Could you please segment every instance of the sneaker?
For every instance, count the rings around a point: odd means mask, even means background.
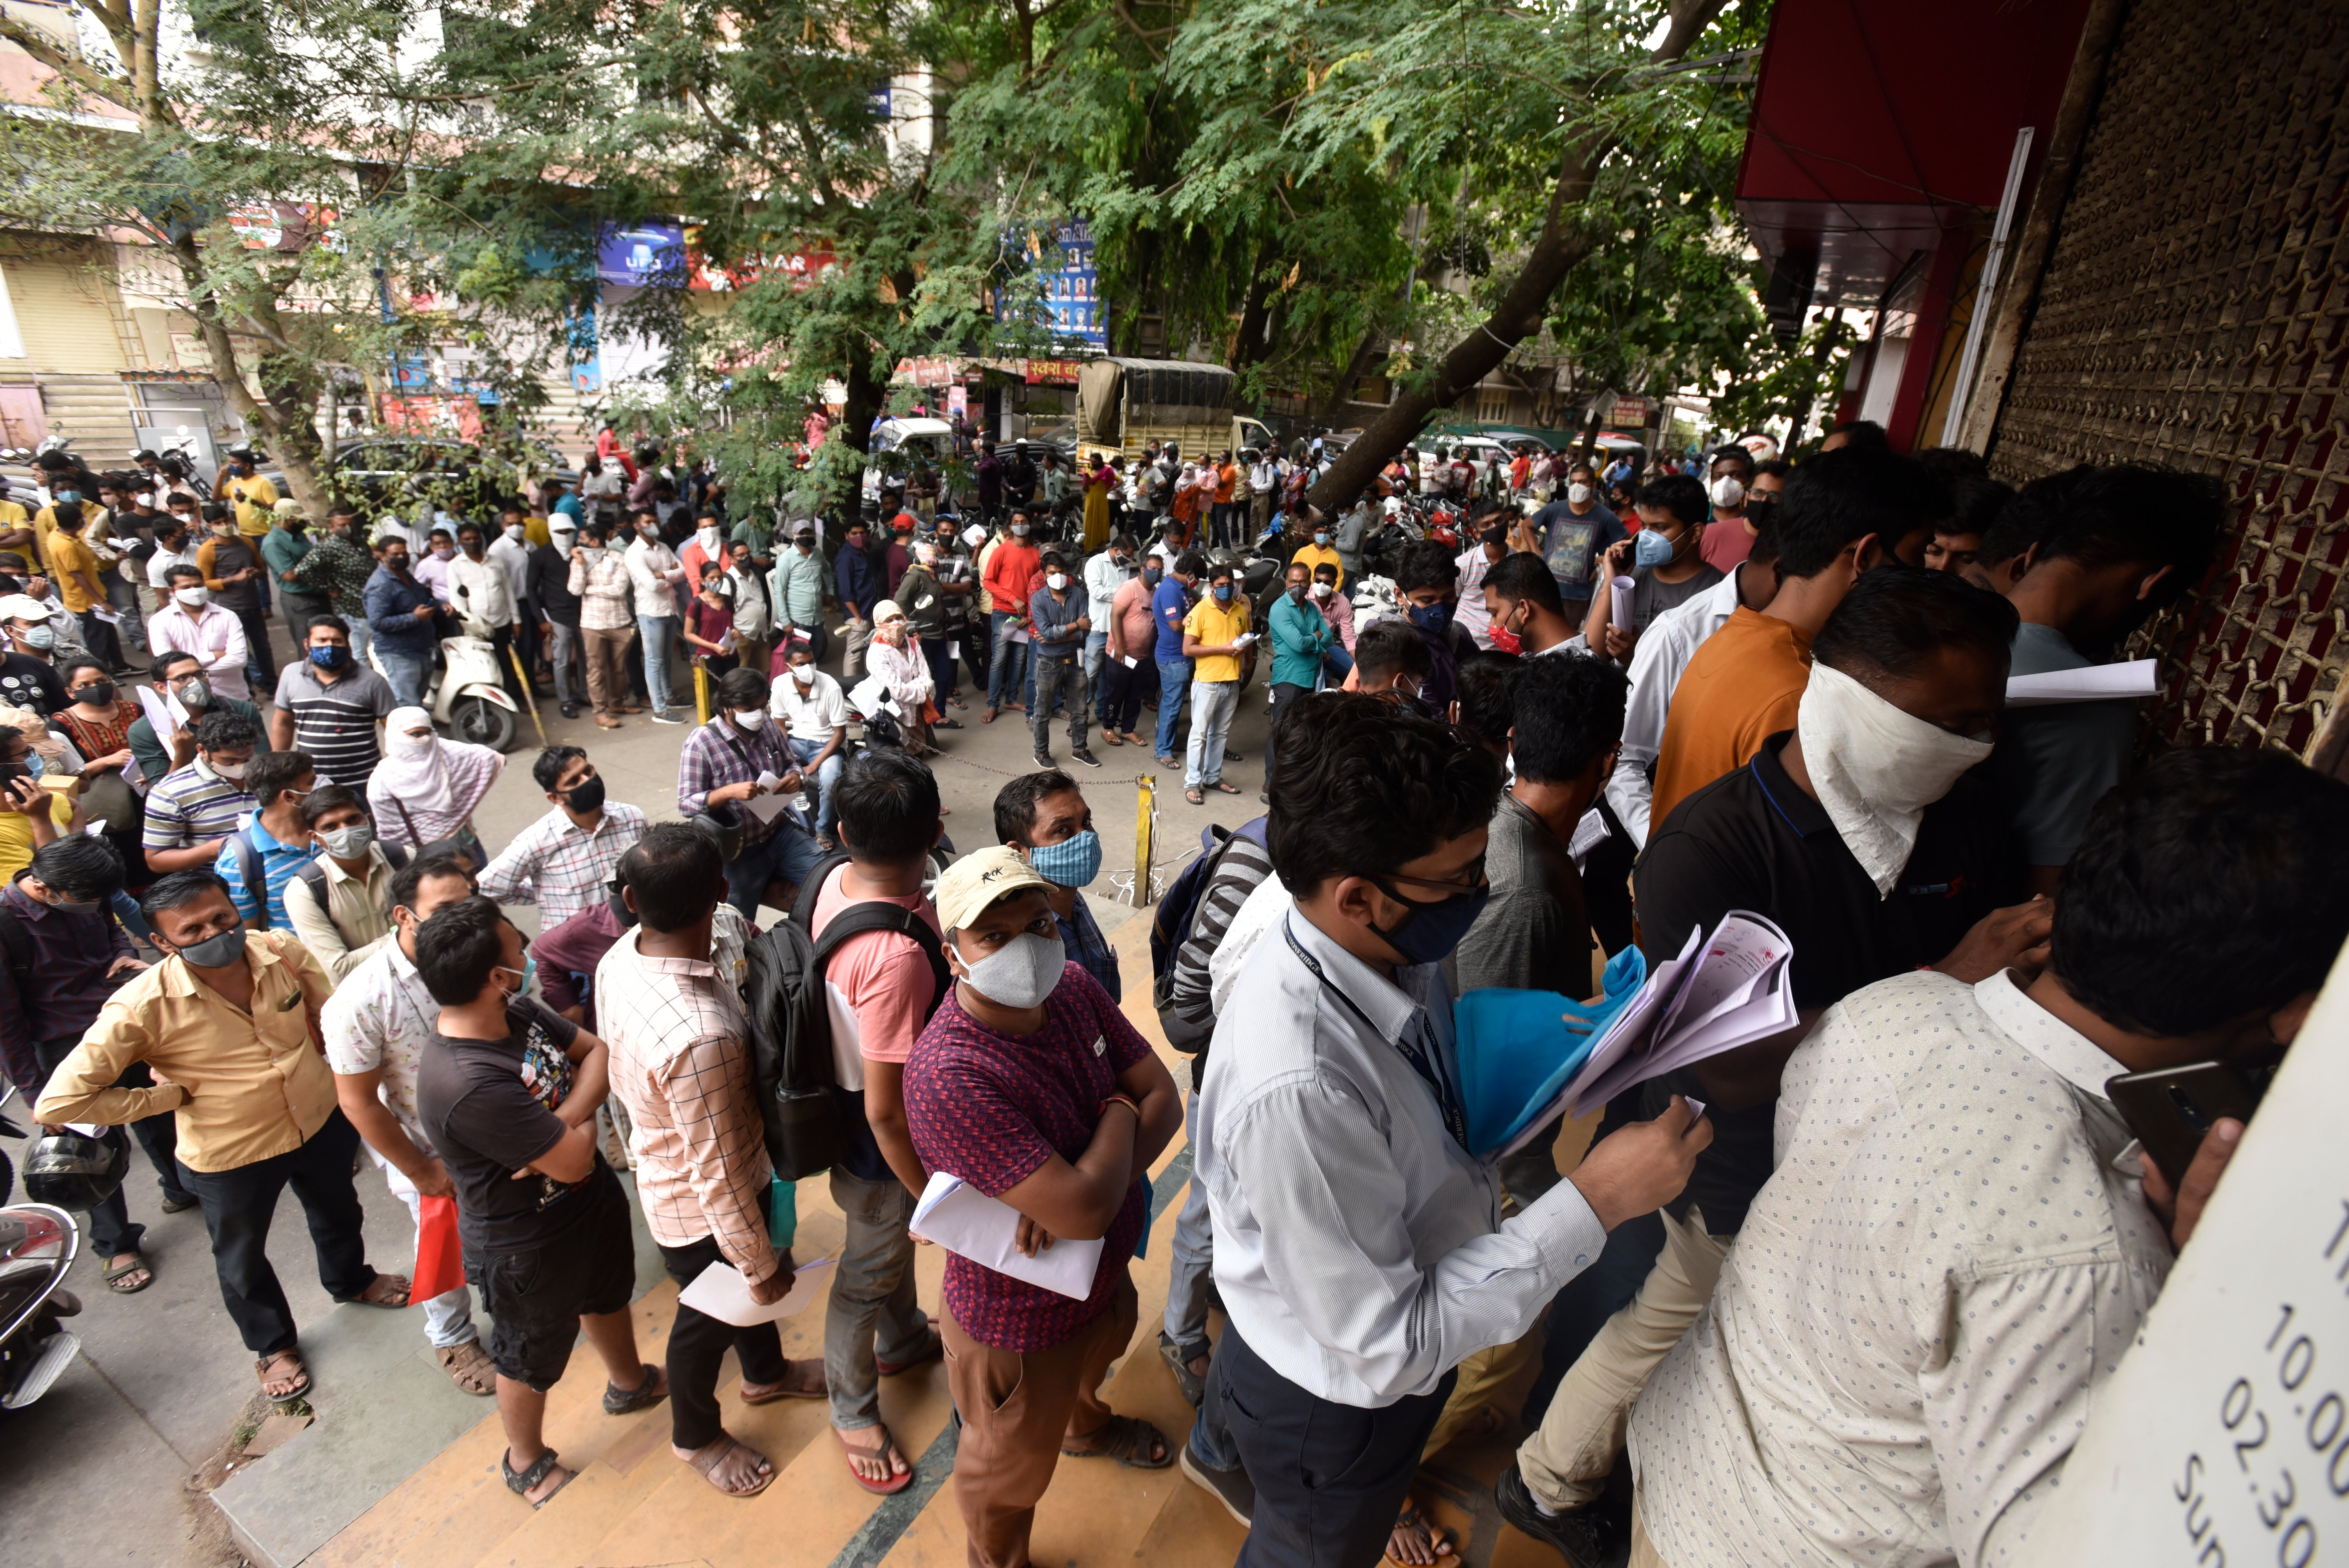
[[[1573,1568],[1602,1568],[1619,1560],[1629,1542],[1629,1514],[1619,1516],[1608,1497],[1584,1507],[1546,1515],[1540,1511],[1514,1460],[1504,1467],[1495,1484],[1495,1501],[1503,1520],[1528,1536],[1557,1551]]]
[[[649,715],[652,721],[657,724],[678,725],[688,722],[672,715],[666,709],[655,709]]]
[[[1244,1468],[1223,1470],[1211,1470],[1196,1461],[1186,1440],[1181,1445],[1180,1468],[1186,1477],[1217,1500],[1236,1522],[1252,1530],[1252,1516],[1255,1501],[1255,1489]]]
[[[560,708],[561,715],[566,719],[577,719],[579,713],[579,709],[576,704],[563,704]]]
[[[1057,765],[1050,754],[1042,751],[1038,751],[1031,757],[1036,769],[1048,770],[1054,769]]]
[[[1089,749],[1080,748],[1073,750],[1071,754],[1074,759],[1089,767],[1098,769],[1103,765]]]

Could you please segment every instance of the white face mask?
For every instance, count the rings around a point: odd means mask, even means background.
[[[698,529],[695,537],[706,553],[714,554],[718,548],[719,541],[719,531],[714,528]]]
[[[210,591],[208,587],[197,586],[175,590],[173,595],[178,603],[190,610],[200,610],[210,603]]]
[[[1023,1010],[1040,1006],[1060,984],[1067,960],[1065,947],[1059,939],[1024,932],[1005,943],[997,952],[974,963],[963,960],[962,979],[980,995],[1006,1009]],[[949,945],[957,959],[961,960],[960,951]]]
[[[1048,574],[1046,579],[1048,586],[1056,592],[1065,590],[1068,584],[1069,580],[1065,573],[1054,573]]]
[[[421,757],[432,750],[437,737],[431,734],[413,735],[403,732],[388,738],[392,749],[400,756]]]
[[[233,782],[243,782],[249,766],[247,762],[216,762],[206,758],[206,767],[219,778]]]
[[[1312,585],[1310,590],[1312,596],[1318,600],[1328,600],[1332,594],[1332,585],[1327,583],[1316,582]]]
[[[1815,789],[1839,836],[1884,897],[1889,897],[1912,851],[1925,808],[1946,796],[1960,777],[1992,754],[1992,743],[1952,735],[1893,705],[1851,676],[1824,664],[1815,664],[1798,709],[1797,735]]]
[[[737,727],[746,732],[755,732],[760,728],[765,718],[765,711],[761,707],[747,710],[734,710],[730,717]]]
[[[1577,482],[1568,485],[1567,493],[1569,503],[1578,506],[1587,504],[1592,499],[1593,490],[1591,486],[1585,483]]]
[[[795,664],[788,665],[792,679],[796,685],[804,687],[812,686],[815,678],[816,672],[812,664]]]
[[[519,542],[524,539],[526,531],[524,525],[518,523],[506,525],[502,531],[505,538],[510,541]]]
[[[1713,505],[1725,509],[1733,509],[1741,505],[1745,500],[1746,492],[1743,483],[1733,475],[1724,475],[1713,481],[1709,493]]]

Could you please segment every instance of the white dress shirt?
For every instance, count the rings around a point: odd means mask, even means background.
[[[639,618],[679,618],[673,584],[682,580],[684,571],[677,556],[665,544],[648,543],[640,536],[627,546],[624,556],[634,591],[636,613]]]
[[[791,741],[823,744],[848,720],[846,702],[837,679],[817,669],[812,683],[803,694],[789,671],[773,678],[769,712],[783,726]]]
[[[1105,635],[1112,612],[1112,603],[1116,592],[1137,573],[1131,565],[1121,565],[1113,560],[1106,548],[1086,561],[1084,577],[1089,601],[1089,616],[1093,635]]]
[[[1678,1564],[1756,1563],[1923,1568],[2015,1562],[2105,1382],[2117,1367],[2172,1265],[2168,1242],[2144,1201],[2130,1132],[2103,1094],[2106,1079],[2128,1069],[2025,996],[2004,973],[1974,985],[1929,971],[1893,977],[1856,992],[1828,1012],[1786,1066],[1775,1121],[1776,1171],[1754,1202],[1704,1312],[1649,1380],[1630,1425],[1646,1529],[1664,1560]]]
[[[503,567],[485,552],[483,560],[476,562],[460,552],[448,566],[448,602],[462,614],[469,614],[493,628],[511,625],[515,621],[515,597],[511,589]]]
[[[173,651],[190,653],[198,658],[212,689],[220,695],[248,701],[251,694],[244,670],[249,653],[247,637],[236,614],[215,604],[206,604],[199,614],[192,614],[174,598],[146,621],[151,652],[156,655]]]
[[[526,597],[526,580],[529,557],[533,547],[526,535],[519,542],[507,538],[502,531],[488,544],[486,554],[504,572],[509,591],[515,604],[520,605]]]
[[[1668,709],[1678,683],[1697,648],[1725,624],[1740,605],[1739,586],[1744,562],[1720,582],[1692,599],[1658,616],[1639,637],[1631,660],[1620,756],[1605,789],[1606,799],[1639,849],[1649,838],[1652,787],[1648,771],[1660,754]]]
[[[1389,982],[1296,913],[1262,936],[1218,1021],[1197,1109],[1197,1173],[1207,1188],[1216,1239],[1214,1275],[1233,1326],[1262,1360],[1300,1388],[1337,1403],[1374,1409],[1432,1389],[1469,1354],[1523,1336],[1562,1285],[1599,1256],[1606,1233],[1576,1185],[1564,1181],[1524,1212],[1504,1222],[1495,1169],[1466,1153],[1448,1132],[1436,1096],[1397,1044],[1413,1038],[1454,1084],[1450,997],[1438,965],[1411,966]],[[1327,975],[1318,980],[1299,949]]]

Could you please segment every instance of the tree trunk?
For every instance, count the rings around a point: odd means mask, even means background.
[[[1386,355],[1389,334],[1383,319],[1375,321],[1365,332],[1355,351],[1333,385],[1324,406],[1316,418],[1319,423],[1330,423],[1340,416],[1358,385]]]
[[[1350,444],[1313,488],[1308,500],[1332,515],[1368,488],[1378,470],[1414,439],[1430,415],[1453,403],[1499,365],[1522,339],[1539,326],[1550,298],[1571,268],[1588,253],[1591,243],[1574,222],[1575,210],[1588,196],[1614,139],[1604,137],[1592,141],[1570,142],[1564,152],[1541,233],[1498,306],[1476,330],[1452,346],[1433,384],[1397,396],[1360,438]],[[1727,0],[1675,0],[1667,36],[1650,58],[1662,64],[1681,57],[1723,9]]]
[[[1257,244],[1228,366],[1236,376],[1264,358],[1268,346],[1268,301],[1272,286],[1267,274],[1275,262],[1269,239]]]
[[[847,397],[841,423],[828,440],[838,439],[861,455],[869,452],[873,423],[885,404],[886,386],[874,373],[872,355],[867,351],[850,354],[845,382]],[[862,514],[862,462],[855,462],[842,481],[837,513],[842,519],[852,520]]]

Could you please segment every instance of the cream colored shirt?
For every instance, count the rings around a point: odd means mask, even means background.
[[[183,960],[174,955],[137,975],[110,998],[83,1039],[53,1072],[35,1114],[45,1124],[73,1122],[120,1125],[165,1110],[176,1110],[177,1157],[192,1170],[215,1173],[295,1150],[320,1129],[337,1106],[334,1078],[319,1048],[318,1014],[334,988],[315,959],[290,934],[259,931],[247,936],[245,960],[254,976],[253,1011],[248,1015],[196,978]],[[171,1082],[167,1088],[116,1088],[114,1080],[140,1061]]]
[[[2144,1202],[2131,1135],[2102,1090],[2125,1067],[2026,997],[2004,974],[1973,985],[1927,971],[1864,987],[1829,1011],[1787,1064],[1775,1121],[1776,1170],[1755,1201],[1703,1314],[1651,1377],[1634,1411],[1630,1436],[1648,1533],[1667,1563],[1922,1567],[2014,1563],[2103,1386],[2130,1346],[2173,1261],[2165,1233]]]
[[[380,847],[370,844],[364,879],[347,872],[329,856],[321,854],[314,863],[325,869],[327,904],[323,910],[306,882],[298,875],[286,883],[281,895],[289,925],[337,986],[380,944],[391,930],[389,885],[394,874]]]

